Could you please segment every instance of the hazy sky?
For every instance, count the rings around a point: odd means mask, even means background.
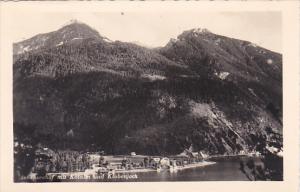
[[[206,28],[212,32],[218,34],[239,39],[247,40],[274,51],[281,52],[282,48],[282,30],[281,32],[282,22],[280,12],[209,12],[205,13],[201,12],[155,12],[122,12],[72,13],[61,13],[57,12],[53,13],[33,12],[35,13],[25,12],[15,12],[11,20],[11,36],[15,42],[29,38],[39,33],[49,32],[58,29],[72,19],[76,19],[89,25],[98,31],[102,35],[107,37],[112,40],[117,40],[129,42],[137,42],[152,47],[163,46],[168,42],[170,38],[174,38],[184,31],[194,28]]]

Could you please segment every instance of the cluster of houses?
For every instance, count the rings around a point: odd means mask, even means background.
[[[182,153],[177,155],[165,157],[159,156],[149,156],[137,155],[133,151],[130,156],[123,156],[123,159],[120,161],[115,161],[109,162],[105,161],[105,157],[100,155],[99,160],[99,167],[103,167],[107,168],[111,170],[141,170],[150,169],[159,171],[162,169],[166,169],[173,170],[177,168],[178,167],[183,167],[190,164],[201,162],[208,157],[208,156],[204,154],[201,152],[192,152],[189,150],[184,150]]]
[[[209,157],[201,152],[193,152],[189,149],[184,150],[181,154],[166,157],[158,156],[152,156],[138,155],[134,152],[132,152],[128,155],[116,156],[110,156],[104,155],[104,152],[100,153],[81,153],[73,151],[54,151],[48,148],[41,147],[34,150],[33,157],[34,155],[34,165],[31,172],[27,177],[31,179],[39,177],[44,177],[56,175],[78,175],[84,178],[110,172],[140,172],[155,171],[168,170],[173,171],[181,167],[200,162]],[[16,143],[17,147],[21,144]]]

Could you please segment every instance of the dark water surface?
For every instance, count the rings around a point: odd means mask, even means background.
[[[240,166],[239,161],[235,160],[226,160],[224,161],[220,161],[215,164],[203,167],[193,168],[182,170],[177,171],[172,173],[168,171],[158,172],[138,173],[138,179],[134,181],[248,181],[247,177],[239,170]]]
[[[245,159],[239,159],[231,160],[227,159],[225,160],[218,160],[215,164],[209,165],[203,167],[191,168],[183,170],[179,170],[175,172],[171,172],[166,170],[159,172],[154,171],[152,172],[128,173],[118,173],[114,174],[121,177],[115,178],[108,178],[107,175],[103,178],[83,179],[60,179],[56,182],[153,182],[176,181],[248,181],[248,179],[240,170],[240,160],[245,161]],[[52,182],[56,180],[47,180],[45,181],[36,181],[39,182]]]

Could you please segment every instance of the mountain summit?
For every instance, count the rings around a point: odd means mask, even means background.
[[[276,79],[279,83],[281,80],[282,64],[281,55],[258,46],[250,42],[227,37],[215,34],[210,32],[206,29],[191,29],[184,32],[177,37],[177,39],[171,39],[167,45],[160,49],[160,53],[176,62],[183,63],[189,66],[202,75],[209,76],[219,75],[222,73],[228,73],[228,78],[234,81],[246,80],[247,81],[259,81],[267,79]]]
[[[69,22],[64,26],[58,30],[53,32],[42,34],[37,35],[27,40],[20,42],[14,44],[14,54],[20,54],[25,53],[31,51],[42,49],[47,49],[52,47],[61,46],[64,44],[69,43],[73,41],[76,41],[89,38],[101,40],[111,41],[110,40],[106,38],[101,36],[97,31],[85,24],[76,20],[72,20]]]

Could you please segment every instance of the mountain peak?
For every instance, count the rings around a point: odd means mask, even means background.
[[[196,36],[196,38],[201,37],[207,37],[214,36],[214,33],[213,33],[207,29],[205,28],[195,28],[185,31],[178,36],[177,39],[180,40],[195,38]]]
[[[182,35],[179,35],[184,37],[187,36],[193,37],[204,36],[208,36],[213,35],[213,33],[207,29],[205,28],[194,28],[183,32]]]
[[[63,27],[69,25],[74,24],[81,23],[83,22],[76,20],[78,19],[72,19],[70,20],[63,25]]]
[[[204,28],[194,28],[193,30],[192,28],[192,33],[197,34],[210,33],[211,33],[208,29]]]
[[[14,43],[14,54],[20,54],[31,51],[36,50],[43,48],[47,48],[61,46],[64,44],[71,42],[89,38],[98,40],[102,40],[107,42],[111,42],[108,38],[101,36],[96,30],[84,23],[77,20],[71,20],[68,22],[59,29],[55,31],[48,33],[40,34],[35,36],[31,38],[18,43]]]
[[[97,31],[86,24],[78,21],[76,20],[72,20],[70,21],[60,29],[56,32],[63,34],[63,38],[66,38],[64,37],[69,36],[73,38],[98,38],[102,37],[100,35]]]

